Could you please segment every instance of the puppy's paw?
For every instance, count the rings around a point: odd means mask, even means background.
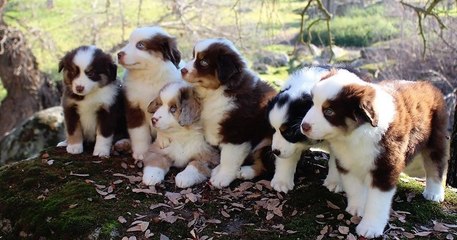
[[[103,157],[101,158],[106,158],[110,156],[110,147],[102,146],[97,146],[97,145],[94,147],[93,156]]]
[[[364,221],[362,218],[362,220],[358,225],[356,228],[356,231],[359,236],[362,236],[366,238],[372,238],[379,237],[383,235],[384,227],[386,227],[382,224],[378,224],[367,221]]]
[[[207,177],[198,171],[194,166],[190,165],[188,165],[184,170],[176,175],[175,182],[177,187],[182,188],[187,188],[200,183],[206,180],[208,178]]]
[[[256,175],[257,175],[255,171],[252,167],[253,166],[242,166],[239,172],[237,177],[240,179],[249,180],[250,180],[256,177]]]
[[[57,145],[57,147],[66,147],[68,145],[67,140],[66,140],[59,142]]]
[[[224,171],[219,165],[214,169],[213,169],[211,178],[210,180],[211,184],[217,188],[221,188],[229,186],[232,181],[236,178],[237,173],[235,172],[231,173],[233,172]]]
[[[157,167],[145,166],[143,172],[143,176],[142,180],[143,184],[148,185],[154,185],[163,181],[165,176],[165,171],[162,169]]]
[[[271,187],[277,191],[286,193],[294,188],[294,180],[293,176],[291,177],[282,176],[278,176],[276,173],[271,182]]]
[[[444,189],[443,189],[439,191],[428,191],[428,189],[426,189],[423,193],[424,198],[431,201],[440,202],[444,201],[445,196]]]
[[[341,182],[337,180],[330,179],[327,177],[324,181],[323,186],[324,186],[331,192],[332,192],[336,193],[343,192],[343,188]]]
[[[71,154],[79,154],[83,152],[83,144],[81,143],[77,143],[79,144],[68,144],[66,147],[67,152]]]
[[[144,160],[145,156],[145,153],[143,152],[133,152],[132,155],[133,158],[138,161],[139,160]]]
[[[114,150],[118,152],[127,152],[131,151],[131,141],[128,139],[120,139],[122,140],[118,140],[114,145]]]
[[[352,204],[347,206],[346,211],[347,212],[352,215],[355,216],[363,217],[364,213],[364,204]]]

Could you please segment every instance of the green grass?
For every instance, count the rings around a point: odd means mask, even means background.
[[[397,20],[391,17],[386,16],[384,7],[380,5],[376,5],[361,9],[352,9],[344,16],[336,16],[331,21],[330,29],[333,39],[335,45],[342,46],[363,47],[368,46],[377,42],[388,40],[394,38],[399,35],[399,30],[397,26]],[[328,33],[326,24],[323,20],[311,28],[312,43],[318,45],[328,45]],[[306,32],[304,35],[305,40],[309,39]],[[309,20],[310,23],[313,20]]]
[[[5,97],[6,97],[7,93],[7,91],[4,87],[1,81],[0,82],[0,104]]]

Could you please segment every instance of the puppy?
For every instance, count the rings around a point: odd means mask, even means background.
[[[293,189],[294,185],[294,176],[297,164],[303,152],[313,147],[318,148],[325,151],[329,151],[326,142],[320,142],[308,139],[300,130],[301,121],[313,104],[310,93],[312,88],[321,78],[321,77],[329,72],[328,66],[318,66],[314,67],[306,67],[293,73],[285,83],[276,97],[270,101],[268,108],[268,119],[271,126],[275,131],[272,138],[272,150],[276,157],[275,173],[270,185],[277,191],[286,192]],[[323,184],[331,191],[339,193],[342,189],[333,154],[331,153],[329,163],[329,172]]]
[[[356,229],[358,234],[369,238],[381,236],[388,221],[392,199],[394,195],[399,174],[415,155],[422,154],[426,171],[426,186],[423,194],[426,199],[439,202],[444,200],[444,189],[442,182],[447,169],[446,129],[447,119],[443,97],[440,91],[427,82],[385,81],[379,84],[367,83],[348,71],[340,69],[331,72],[312,89],[313,105],[304,118],[301,126],[302,132],[309,138],[327,140],[337,160],[337,165],[348,200],[347,212],[363,217]]]
[[[66,146],[67,153],[78,154],[83,152],[83,140],[92,142],[95,141],[95,145],[93,155],[103,157],[109,156],[114,135],[124,132],[125,126],[125,121],[123,111],[123,96],[120,83],[116,78],[117,67],[110,56],[94,46],[81,46],[69,52],[60,60],[59,67],[59,72],[63,71],[64,87],[62,102],[64,114],[67,137],[65,141],[58,143],[59,148]]]
[[[136,160],[142,160],[148,148],[155,133],[149,120],[152,116],[147,110],[149,103],[158,96],[159,90],[166,84],[173,81],[182,81],[180,73],[177,67],[180,61],[180,53],[177,48],[176,40],[161,28],[157,27],[145,27],[134,30],[130,36],[128,44],[122,48],[118,54],[118,61],[125,69],[124,80],[126,100],[126,115],[128,131],[130,136],[133,158]]]
[[[253,150],[261,151],[271,138],[271,129],[266,118],[266,109],[268,101],[276,95],[275,90],[266,83],[262,81],[247,68],[245,61],[233,44],[227,39],[218,38],[202,40],[194,46],[193,57],[181,71],[183,78],[194,86],[198,95],[202,100],[202,119],[205,138],[211,145],[220,147],[221,153],[220,164],[212,171],[211,182],[214,187],[226,187],[236,178],[245,159],[251,152],[253,157],[258,157],[263,154],[255,154]]]
[[[162,181],[171,166],[180,168],[187,167],[176,176],[176,185],[182,188],[186,188],[205,181],[210,175],[212,168],[218,164],[219,160],[219,155],[218,151],[207,143],[204,138],[201,122],[199,122],[201,110],[200,99],[195,95],[193,87],[185,82],[173,82],[168,84],[160,90],[159,96],[150,103],[148,107],[148,111],[153,114],[151,121],[153,125],[157,130],[157,138],[146,155],[144,161],[143,183],[147,185],[153,185]]]

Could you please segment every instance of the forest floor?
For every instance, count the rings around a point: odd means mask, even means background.
[[[41,237],[48,239],[147,239],[329,239],[356,239],[355,226],[361,220],[345,213],[346,201],[344,194],[331,193],[321,185],[327,172],[325,154],[318,152],[305,154],[297,170],[294,190],[286,194],[278,193],[271,189],[268,180],[236,181],[229,187],[221,190],[204,183],[188,189],[178,189],[173,180],[178,170],[173,170],[167,175],[164,183],[151,188],[141,184],[141,168],[128,156],[116,156],[103,160],[86,154],[69,156],[64,149],[50,148],[43,152],[39,158],[11,164],[0,168],[0,239],[17,239],[21,237],[37,239]],[[439,204],[425,200],[421,195],[425,182],[402,175],[394,201],[390,220],[385,232],[385,238],[415,238],[452,239],[457,237],[457,189],[446,189],[446,201]]]

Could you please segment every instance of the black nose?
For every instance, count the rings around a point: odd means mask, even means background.
[[[119,61],[123,56],[125,56],[126,55],[124,51],[119,52],[117,55]]]
[[[189,71],[185,68],[182,68],[181,71],[182,76],[185,76],[188,72]]]
[[[155,126],[156,122],[157,124],[158,119],[156,118],[151,118],[152,125]]]
[[[279,156],[281,154],[280,150],[276,149],[272,149],[274,150],[272,151],[274,155],[275,154],[277,156]]]
[[[311,125],[305,122],[301,125],[301,127],[304,133],[307,132],[309,132],[311,129]]]
[[[78,85],[76,86],[76,90],[79,94],[80,93],[84,91],[84,86]]]

